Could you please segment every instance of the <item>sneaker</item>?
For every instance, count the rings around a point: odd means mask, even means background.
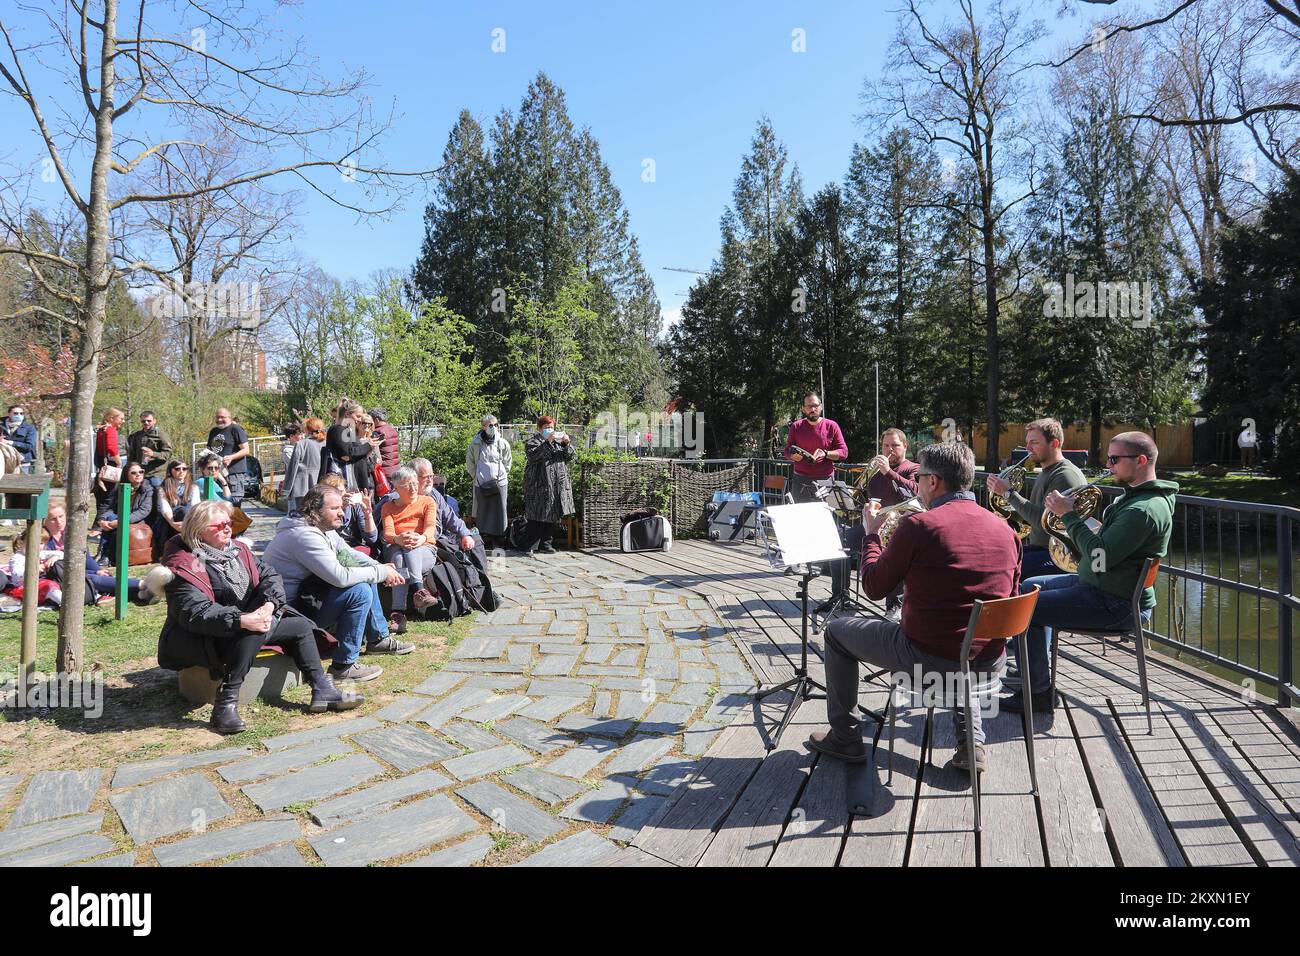
[[[335,682],[348,680],[353,681],[365,681],[372,680],[380,676],[383,672],[381,667],[355,662],[349,665],[341,666],[336,664],[329,667],[328,674]]]
[[[901,606],[886,611],[885,616],[886,620],[893,623],[901,623]]]
[[[1049,690],[1041,693],[1033,693],[1031,699],[1032,709],[1035,714],[1053,712],[1055,704],[1053,692]],[[1009,696],[1000,699],[999,705],[1002,710],[1012,713],[1023,713],[1024,707],[1022,695],[1019,691]]]
[[[408,622],[404,613],[396,611],[392,611],[389,616],[388,621],[391,633],[400,635],[406,633],[408,629]]]
[[[367,652],[371,654],[391,654],[402,655],[411,653],[414,649],[414,644],[397,640],[391,634],[378,641],[368,643]]]
[[[553,554],[557,553],[556,549],[552,543],[547,541],[538,545],[537,551],[542,554]]]
[[[805,743],[807,749],[840,759],[852,763],[864,763],[867,757],[865,747],[860,740],[850,743],[846,743],[833,736],[833,731],[814,731]]]
[[[951,763],[954,768],[965,771],[969,774],[968,755],[967,748],[963,745],[956,748]],[[974,747],[977,772],[982,773],[987,770],[987,757],[984,745],[976,743]]]

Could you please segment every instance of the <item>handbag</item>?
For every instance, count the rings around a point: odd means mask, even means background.
[[[390,493],[392,488],[390,483],[380,464],[374,465],[374,473],[375,497],[378,498]]]
[[[104,464],[98,471],[97,478],[102,486],[120,483],[122,472],[121,466]]]

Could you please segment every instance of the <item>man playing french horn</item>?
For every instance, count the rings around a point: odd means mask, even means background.
[[[1029,457],[1039,464],[1042,470],[1036,478],[1028,499],[1012,487],[1007,480],[999,476],[990,476],[986,482],[990,493],[1004,498],[1029,528],[1025,544],[1021,575],[1021,580],[1040,575],[1057,573],[1058,569],[1050,558],[1048,533],[1042,525],[1043,503],[1047,495],[1054,491],[1063,493],[1086,484],[1086,479],[1080,469],[1062,455],[1063,429],[1057,419],[1043,418],[1025,425],[1025,444]]]

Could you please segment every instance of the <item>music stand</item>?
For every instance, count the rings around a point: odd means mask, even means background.
[[[769,562],[773,567],[800,575],[798,594],[801,608],[800,657],[798,664],[777,644],[778,650],[794,670],[794,676],[781,684],[759,692],[755,698],[760,701],[779,691],[793,690],[793,696],[774,734],[766,745],[768,750],[774,750],[799,703],[814,698],[812,688],[825,692],[826,688],[808,675],[809,582],[820,573],[816,563],[844,558],[844,554],[831,512],[821,501],[770,507],[759,514],[759,535]]]

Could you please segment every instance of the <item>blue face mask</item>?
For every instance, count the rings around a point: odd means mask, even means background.
[[[489,426],[484,429],[484,433],[486,437],[490,440],[495,437],[495,427]]]
[[[8,421],[13,425],[19,425],[23,423],[24,419],[24,415],[20,414],[13,414],[8,416]]]
[[[547,438],[551,437],[554,433],[554,428],[548,427],[543,429],[541,434],[543,438]]]

